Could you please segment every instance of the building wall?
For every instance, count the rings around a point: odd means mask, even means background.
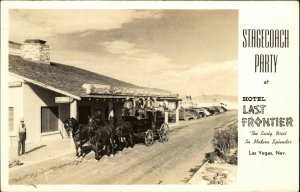
[[[176,110],[177,105],[176,102],[177,101],[169,101],[168,104],[168,109],[171,110]]]
[[[23,80],[20,79],[10,75],[9,78],[9,82],[22,82],[21,86],[17,87],[9,87],[9,99],[8,104],[9,102],[9,107],[13,107],[14,111],[14,115],[13,117],[14,121],[13,126],[14,124],[14,130],[9,132],[10,142],[10,146],[14,146],[17,145],[17,128],[20,118],[23,117],[23,91],[24,87]]]
[[[10,74],[9,81],[14,82],[18,81],[22,82],[22,86],[9,88],[9,107],[14,107],[14,131],[10,132],[10,136],[11,144],[17,145],[17,128],[20,118],[23,117],[27,128],[27,139],[26,143],[38,143],[47,140],[67,138],[63,123],[66,119],[70,117],[70,103],[55,103],[55,97],[63,96],[63,95],[42,87],[35,85],[31,83],[25,82],[21,79],[17,78]],[[78,102],[78,111],[80,106],[90,106],[91,108],[90,114],[94,116],[97,110],[101,110],[103,120],[107,118],[109,109],[114,109],[114,116],[121,116],[124,102],[125,101],[105,99],[107,100],[87,99],[83,99]],[[57,131],[42,133],[41,130],[41,111],[42,107],[48,107],[51,106],[58,106],[58,129]],[[176,103],[174,102],[169,102],[169,107],[175,110]],[[109,102],[113,102],[113,108],[109,107]]]
[[[69,114],[69,104],[59,104],[55,103],[55,96],[62,96],[59,94],[54,92],[36,85],[30,83],[24,84],[24,117],[27,129],[27,138],[28,142],[37,143],[44,140],[63,138],[65,131],[63,125],[63,121],[68,118]],[[41,133],[41,107],[58,106],[58,131],[43,133]]]
[[[17,146],[17,127],[19,123],[20,118],[23,117],[27,132],[27,138],[26,143],[38,143],[45,140],[49,140],[61,138],[66,138],[66,134],[65,130],[63,126],[63,121],[69,117],[70,111],[70,104],[59,104],[55,103],[55,97],[62,95],[49,90],[30,83],[27,83],[20,79],[11,75],[9,77],[9,82],[14,82],[18,81],[22,82],[22,87],[9,87],[9,107],[14,107],[14,131],[9,132],[10,142],[10,146]],[[43,133],[41,133],[41,108],[48,106],[58,106],[58,131]]]
[[[190,100],[182,100],[181,105],[182,108],[190,108],[194,106],[194,103]]]
[[[59,104],[55,102],[55,97],[63,95],[57,93],[33,84],[24,82],[23,80],[13,76],[14,75],[10,75],[9,81],[14,82],[18,81],[22,82],[22,87],[9,87],[9,107],[14,107],[14,131],[10,132],[10,143],[16,145],[17,145],[17,128],[20,118],[23,117],[27,128],[27,138],[26,143],[38,143],[45,140],[49,140],[63,138],[67,138],[67,135],[65,131],[63,121],[70,117],[70,104],[66,103]],[[48,106],[58,106],[58,131],[43,133],[41,133],[41,108]],[[91,106],[91,115],[95,115],[97,109],[102,111],[103,120],[107,115],[107,108],[109,100],[103,101],[94,99],[90,100],[84,100],[78,101],[78,106]],[[115,111],[115,115],[121,115],[122,105],[123,107],[123,102],[117,101],[119,102],[113,102]]]

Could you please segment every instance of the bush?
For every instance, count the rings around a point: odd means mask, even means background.
[[[229,156],[227,161],[229,164],[233,164],[237,165],[238,163],[237,150],[233,153],[233,154]]]
[[[219,158],[215,152],[210,152],[212,153],[206,153],[205,156],[205,161],[208,161],[208,163],[213,163],[219,159]]]
[[[213,140],[214,151],[209,153],[207,153],[206,152],[204,162],[208,161],[208,163],[213,163],[217,162],[233,164],[237,165],[238,158],[237,156],[238,136],[237,123],[235,123],[230,125],[226,128],[218,130],[215,132]]]
[[[223,155],[227,156],[229,154],[230,150],[236,147],[237,147],[238,141],[238,136],[237,127],[235,126],[230,126],[229,128],[220,130],[215,133],[213,140],[213,144],[216,150],[220,151]]]
[[[226,173],[218,172],[217,172],[213,178],[214,179],[210,180],[209,184],[212,185],[224,185],[228,183],[227,178],[228,177]]]
[[[205,156],[205,161],[208,161],[208,163],[215,163],[216,161],[220,161],[225,160],[226,162],[226,156],[217,149],[215,149],[215,151],[210,153],[206,153]]]

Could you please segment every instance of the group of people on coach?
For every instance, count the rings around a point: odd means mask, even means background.
[[[162,102],[157,101],[157,99],[148,97],[147,98],[143,97],[139,97],[141,98],[127,98],[125,102],[124,101],[123,111],[123,115],[126,116],[126,115],[133,116],[145,117],[147,112],[150,111],[154,112],[155,111],[160,111],[164,112],[164,111],[167,107],[168,106],[167,101]]]

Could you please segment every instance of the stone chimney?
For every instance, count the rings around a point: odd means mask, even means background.
[[[25,40],[23,45],[21,47],[21,54],[22,58],[28,60],[38,62],[45,64],[50,64],[50,50],[48,45],[46,45],[46,41],[45,41],[38,39],[29,39]]]
[[[14,55],[19,55],[20,57],[21,53],[21,46],[22,44],[11,41],[9,41],[9,54]]]

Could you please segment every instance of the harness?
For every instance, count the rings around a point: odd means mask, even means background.
[[[73,138],[77,139],[81,139],[79,137],[80,130],[78,128],[77,131],[74,132],[73,128],[72,130],[72,134]]]

